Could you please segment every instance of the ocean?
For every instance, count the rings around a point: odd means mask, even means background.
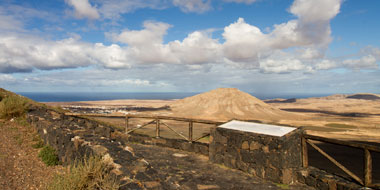
[[[176,99],[180,99],[189,97],[200,93],[198,92],[15,92],[36,101],[41,102],[64,102],[87,101],[107,100],[124,99],[144,99],[148,100],[157,99],[163,100]],[[318,97],[327,96],[331,94],[279,94],[250,94],[262,100],[280,98],[288,99],[293,98],[299,98]]]

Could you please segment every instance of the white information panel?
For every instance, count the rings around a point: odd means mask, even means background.
[[[256,123],[239,121],[234,120],[219,126],[221,128],[223,128],[235,130],[249,132],[274,136],[280,137],[296,129],[297,128],[281,126],[265,124]]]

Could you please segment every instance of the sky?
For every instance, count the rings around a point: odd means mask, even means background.
[[[17,92],[201,92],[223,87],[233,87],[247,92],[265,94],[303,94],[368,93],[380,93],[380,1],[376,0],[48,0],[0,0],[0,87]]]

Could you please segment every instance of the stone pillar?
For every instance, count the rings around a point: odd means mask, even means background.
[[[261,124],[255,124],[248,128],[251,123],[243,122],[246,123],[242,130],[237,127],[232,127],[233,129],[224,126],[216,127],[211,130],[211,134],[209,152],[210,161],[227,166],[227,167],[239,169],[257,176],[266,179],[279,183],[290,184],[296,181],[296,170],[302,167],[301,154],[301,139],[302,131],[298,129],[286,127]],[[282,135],[274,131],[275,135],[269,133],[267,129],[272,127],[276,130],[276,126],[281,131],[284,129],[290,131]],[[232,121],[232,125],[236,125],[243,124],[236,121]],[[260,126],[263,130],[260,130]]]

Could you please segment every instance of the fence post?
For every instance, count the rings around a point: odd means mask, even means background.
[[[308,167],[308,150],[306,140],[306,138],[302,136],[301,139],[302,157],[302,163],[304,168]]]
[[[126,116],[125,121],[125,133],[127,133],[129,128],[129,118],[130,117]]]
[[[160,121],[157,117],[155,123],[156,121],[156,138],[159,138],[160,136]]]
[[[193,139],[193,123],[191,120],[189,123],[189,142],[192,143]]]
[[[372,184],[372,159],[370,151],[368,149],[364,149],[364,186],[367,187],[371,184]]]

